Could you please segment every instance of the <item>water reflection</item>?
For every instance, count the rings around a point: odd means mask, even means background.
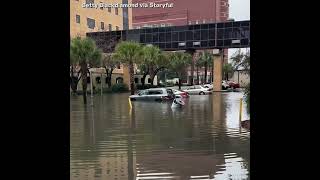
[[[236,125],[239,124],[237,113],[239,112],[239,98],[244,95],[240,93],[216,93],[209,96],[191,96],[186,102],[186,106],[182,109],[171,109],[171,104],[165,103],[141,102],[133,102],[131,113],[128,103],[128,94],[108,95],[94,97],[94,106],[85,108],[81,102],[81,97],[71,97],[71,155],[71,175],[70,179],[74,180],[91,179],[115,179],[119,180],[150,179],[249,179],[249,149],[250,133],[244,130],[240,133]]]

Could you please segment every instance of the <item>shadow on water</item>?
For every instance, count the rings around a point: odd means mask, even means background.
[[[131,112],[128,103],[128,94],[111,94],[94,97],[94,106],[84,106],[80,103],[81,99],[77,97],[71,97],[71,150],[70,154],[71,160],[70,168],[72,180],[93,179],[169,179],[249,179],[250,159],[249,153],[250,133],[244,130],[240,134],[237,124],[239,124],[237,116],[239,100],[241,93],[215,93],[209,96],[192,96],[186,100],[186,105],[181,109],[172,109],[170,103],[141,102],[133,102]]]

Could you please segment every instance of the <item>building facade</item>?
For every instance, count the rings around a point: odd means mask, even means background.
[[[201,24],[219,22],[223,22],[228,21],[229,17],[229,0],[132,0],[133,3],[157,3],[166,4],[164,3],[172,4],[172,8],[133,8],[133,28],[138,29],[142,28],[155,27],[178,26],[196,24]],[[224,64],[228,62],[228,51],[224,49],[223,56],[223,62]],[[191,78],[192,74],[191,68],[188,68],[188,84]],[[195,72],[193,72],[193,83],[199,83],[195,81],[197,77]],[[202,71],[199,73],[203,73]]]
[[[70,34],[71,38],[78,36],[85,37],[87,32],[108,31],[121,30],[126,29],[130,29],[132,24],[132,9],[128,8],[84,8],[83,5],[84,3],[91,4],[89,3],[97,4],[101,3],[110,4],[114,4],[118,3],[121,4],[126,3],[131,3],[131,0],[70,0]]]
[[[91,32],[96,32],[111,31],[132,29],[132,8],[114,8],[110,7],[102,8],[86,8],[82,6],[85,4],[98,4],[102,3],[107,4],[128,4],[133,2],[130,0],[70,0],[70,38],[79,37],[86,37],[86,33]],[[124,76],[124,69],[122,65],[113,71],[112,84],[123,82]],[[81,85],[81,81],[79,84]],[[78,85],[78,89],[80,88]]]
[[[227,21],[229,17],[229,5],[228,0],[166,0],[132,0],[133,3],[169,3],[173,3],[172,8],[133,8],[133,28],[153,27],[166,26],[178,26],[190,24],[200,24],[207,23],[220,22]]]

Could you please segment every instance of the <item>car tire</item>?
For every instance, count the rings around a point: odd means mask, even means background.
[[[205,93],[201,91],[199,94],[200,95],[205,95]]]

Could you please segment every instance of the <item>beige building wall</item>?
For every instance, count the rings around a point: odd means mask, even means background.
[[[113,25],[112,26],[112,31],[116,30],[116,27],[119,27],[119,31],[123,29],[123,15],[122,8],[118,8],[118,16],[115,12],[115,8],[111,8],[111,12],[109,12],[107,8],[100,9],[100,8],[94,9],[96,8],[82,8],[82,4],[86,2],[86,0],[70,0],[70,34],[71,38],[78,36],[85,37],[86,33],[89,32],[105,31],[109,31],[109,24]],[[117,3],[122,4],[122,0],[94,0],[94,3],[98,4],[99,3]],[[94,28],[89,28],[87,24],[87,18],[93,19],[95,20],[95,24]],[[129,27],[132,27],[132,10],[130,7],[128,10]],[[76,22],[76,18],[78,14],[80,17],[80,23]],[[105,23],[104,24],[104,30],[101,26],[101,22]],[[131,3],[131,0],[128,0],[128,3]]]
[[[118,14],[116,14],[116,9],[112,7],[110,13],[107,7],[102,9],[98,8],[83,8],[81,4],[86,3],[86,0],[70,0],[70,39],[78,36],[85,37],[87,32],[109,31],[109,25],[110,23],[113,31],[117,30],[117,26],[121,30],[123,30],[123,12],[122,8],[118,8]],[[129,75],[123,75],[124,72],[122,64],[119,69],[117,68],[113,71],[112,84],[116,84],[116,77],[122,77],[126,78]],[[115,4],[117,3],[122,4],[122,0],[93,0],[94,4],[104,3],[111,4]],[[128,7],[128,19],[129,29],[133,28],[132,27],[132,9]],[[95,23],[94,24],[94,28],[89,28],[88,25],[87,18],[93,19]],[[78,90],[82,88],[80,80],[78,87]],[[77,15],[80,20],[80,22],[77,22]],[[102,27],[101,22],[105,23],[104,24],[104,28]],[[129,5],[133,0],[128,0]],[[127,81],[129,80],[125,80],[125,83],[129,86]]]

